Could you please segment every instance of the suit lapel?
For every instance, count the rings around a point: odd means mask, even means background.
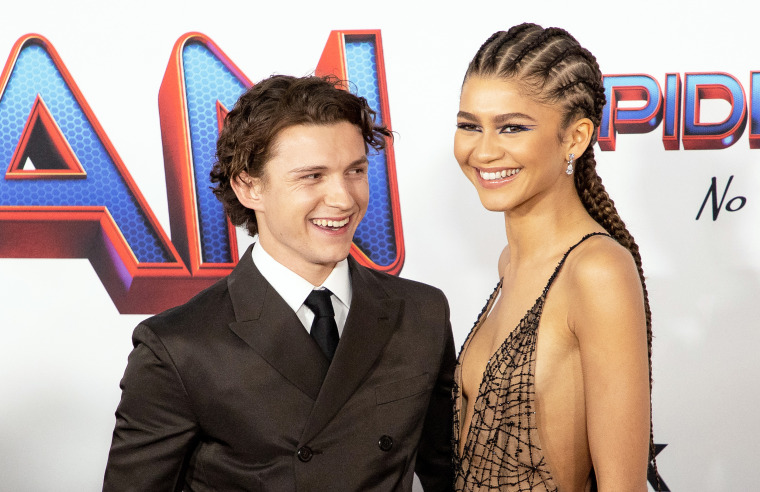
[[[301,441],[306,442],[315,436],[333,417],[357,389],[382,352],[398,324],[403,300],[388,297],[384,290],[363,267],[359,266],[349,257],[352,279],[352,301],[346,323],[332,363],[322,385],[321,390],[303,433]]]
[[[284,377],[312,399],[316,401],[329,366],[327,359],[303,327],[293,311],[262,276],[251,259],[249,248],[228,278],[228,287],[232,302],[236,321],[229,324],[230,329],[253,349]]]

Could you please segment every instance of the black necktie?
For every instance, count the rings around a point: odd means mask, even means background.
[[[331,293],[328,289],[322,290],[313,290],[304,302],[304,303],[315,315],[310,332],[312,337],[321,348],[328,360],[332,361],[339,339],[338,331],[334,316],[334,312],[330,297]]]

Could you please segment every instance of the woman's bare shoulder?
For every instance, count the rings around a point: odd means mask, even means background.
[[[608,320],[619,317],[638,320],[638,314],[643,312],[643,292],[637,267],[629,250],[610,237],[601,236],[588,239],[577,248],[577,254],[568,256],[565,275],[571,298],[573,324],[579,327],[578,321],[583,321],[582,326],[601,328],[608,323],[598,323],[594,321]]]
[[[621,280],[625,280],[631,277],[638,282],[638,271],[632,255],[629,250],[612,238],[607,236],[596,236],[588,239],[579,245],[574,253],[569,254],[565,268],[568,274],[579,287],[590,286],[597,288],[606,283],[612,282],[614,284]]]

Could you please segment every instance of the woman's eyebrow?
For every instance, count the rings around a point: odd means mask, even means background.
[[[457,114],[457,118],[462,118],[467,119],[473,121],[478,121],[478,119],[474,114],[464,111],[459,111]]]
[[[518,112],[512,112],[508,113],[500,114],[494,117],[494,124],[498,125],[506,123],[514,119],[525,119],[529,120],[533,122],[537,121],[532,117],[526,114]]]
[[[524,113],[518,112],[511,112],[497,115],[493,118],[494,124],[499,125],[506,123],[514,119],[521,119],[528,120],[532,122],[537,122],[534,118]],[[456,117],[466,119],[472,121],[479,121],[480,119],[475,115],[471,113],[464,111],[459,111]]]

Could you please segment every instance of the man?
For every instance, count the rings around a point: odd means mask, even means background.
[[[132,352],[121,384],[122,392],[103,490],[130,490],[409,491],[416,471],[425,490],[450,490],[451,386],[455,359],[447,302],[440,291],[425,285],[372,271],[347,258],[354,233],[368,206],[367,149],[382,147],[388,130],[376,125],[366,101],[336,87],[336,81],[313,77],[271,76],[243,94],[227,117],[217,145],[217,161],[211,176],[232,223],[245,226],[259,240],[244,254],[232,274],[183,305],[146,320],[134,330]]]

